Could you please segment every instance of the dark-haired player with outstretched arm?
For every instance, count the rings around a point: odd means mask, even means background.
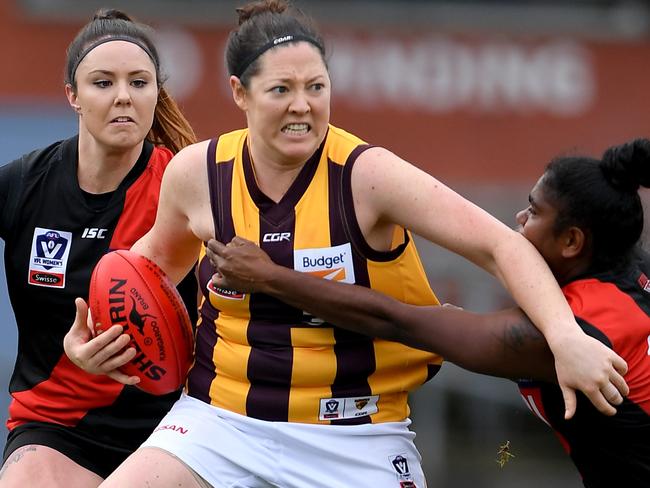
[[[225,56],[233,100],[246,117],[247,127],[187,147],[176,155],[163,178],[159,210],[153,228],[131,248],[155,261],[173,280],[185,275],[200,252],[199,274],[201,301],[194,360],[183,394],[146,442],[103,482],[105,487],[144,486],[165,488],[175,483],[194,487],[193,473],[215,487],[249,486],[316,487],[348,486],[421,487],[426,485],[409,420],[408,393],[435,375],[442,363],[439,355],[324,324],[265,294],[244,295],[211,285],[213,267],[205,255],[205,243],[216,235],[228,243],[236,234],[261,243],[279,264],[324,276],[330,273],[329,262],[340,266],[339,279],[377,289],[412,304],[433,305],[438,302],[427,281],[409,230],[470,260],[497,276],[545,335],[557,356],[558,374],[572,412],[573,388],[589,390],[590,398],[606,412],[616,411],[602,394],[627,388],[621,376],[627,366],[619,356],[580,330],[546,263],[527,240],[435,179],[384,148],[370,145],[347,131],[330,124],[331,82],[322,38],[308,18],[282,0],[254,1],[238,9],[238,25],[228,37]],[[85,369],[97,371],[97,361],[75,348],[65,349]]]
[[[635,488],[650,487],[650,261],[645,253],[636,248],[643,226],[643,211],[638,193],[639,186],[650,187],[650,141],[644,139],[609,148],[601,160],[583,157],[565,157],[552,161],[530,194],[528,207],[516,215],[522,234],[532,242],[548,262],[583,330],[617,352],[627,361],[629,393],[613,417],[602,415],[581,395],[575,417],[566,421],[561,393],[557,383],[552,354],[543,336],[518,308],[489,314],[477,314],[455,308],[408,305],[365,288],[320,279],[274,264],[264,252],[251,242],[237,237],[227,245],[213,240],[208,243],[208,254],[218,270],[213,280],[214,286],[245,292],[265,293],[341,327],[439,353],[448,360],[470,370],[516,380],[529,408],[556,431],[583,478],[584,486],[591,488],[620,486]]]
[[[143,441],[178,396],[178,392],[157,397],[103,376],[89,374],[76,367],[64,353],[64,338],[75,315],[75,297],[87,297],[91,273],[96,262],[109,250],[128,249],[154,223],[163,172],[175,152],[195,140],[194,133],[175,103],[165,90],[159,58],[148,27],[133,21],[118,10],[101,10],[81,29],[68,48],[64,87],[70,105],[78,116],[79,134],[28,154],[0,168],[0,238],[4,239],[7,283],[19,334],[17,360],[9,387],[11,398],[7,425],[9,430],[0,476],[0,487],[94,488]],[[189,312],[196,315],[196,278],[189,276],[181,287]],[[78,331],[87,341],[91,334],[84,326]],[[77,305],[85,310],[85,303],[80,299]],[[89,342],[87,348],[97,347],[97,342]]]

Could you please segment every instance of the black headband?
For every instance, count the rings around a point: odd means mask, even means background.
[[[79,65],[84,58],[88,55],[88,53],[100,45],[113,41],[124,41],[132,43],[138,46],[145,51],[152,61],[157,71],[158,71],[159,67],[157,62],[150,49],[140,40],[134,37],[125,35],[109,35],[93,42],[84,49],[78,57],[72,67],[70,74],[70,81],[74,84],[74,78]]]
[[[248,67],[259,57],[268,50],[276,46],[289,42],[305,41],[310,43],[316,47],[321,51],[322,47],[318,41],[312,37],[300,34],[294,35],[290,34],[275,38],[263,45],[246,58],[240,65],[239,69],[232,74],[240,78]]]

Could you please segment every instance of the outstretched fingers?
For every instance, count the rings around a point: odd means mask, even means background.
[[[624,399],[629,393],[629,388],[622,374],[615,368],[610,374],[608,379],[605,375],[601,380],[597,382],[597,386],[593,388],[585,388],[582,390],[585,395],[590,401],[602,414],[610,416],[616,415],[617,411],[615,407],[623,403]],[[576,395],[575,390],[565,385],[561,386],[565,404],[565,419],[572,418],[576,410]],[[621,370],[626,371],[628,366],[623,362],[624,366]]]
[[[561,343],[557,343],[553,349],[558,383],[562,389],[565,405],[565,418],[569,420],[576,412],[576,391],[581,391],[600,412],[606,415],[616,415],[616,407],[623,402],[623,398],[629,394],[629,389],[624,378],[627,368],[626,362],[614,351],[599,341],[585,334],[567,336]]]

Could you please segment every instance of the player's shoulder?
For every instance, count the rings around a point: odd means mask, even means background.
[[[23,174],[27,174],[33,172],[57,162],[62,161],[67,153],[76,150],[76,137],[71,139],[61,140],[55,142],[47,146],[35,149],[22,155],[22,156],[11,162],[7,165],[15,165],[23,167]]]
[[[167,180],[167,184],[178,189],[185,188],[195,188],[188,191],[195,191],[200,182],[207,178],[206,161],[206,156],[210,140],[205,140],[189,145],[184,148],[175,155],[168,164],[164,174],[163,181]]]
[[[210,140],[204,140],[187,146],[180,150],[178,153],[174,155],[170,162],[170,166],[189,168],[190,167],[194,169],[200,165],[205,164],[208,147],[210,143]]]
[[[563,286],[562,291],[574,314],[578,315],[597,310],[603,307],[607,307],[609,302],[607,298],[620,293],[616,286],[612,284],[594,277],[586,277],[581,279],[575,280]]]
[[[337,138],[346,142],[352,145],[363,145],[367,144],[365,140],[346,130],[333,125],[329,123],[328,130],[328,137]]]

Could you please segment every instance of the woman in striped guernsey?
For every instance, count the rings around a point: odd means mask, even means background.
[[[407,228],[462,255],[498,276],[543,332],[558,355],[558,370],[563,386],[584,388],[604,411],[613,410],[600,391],[612,382],[625,393],[625,362],[601,344],[581,333],[545,262],[526,240],[434,179],[383,148],[373,146],[330,124],[330,82],[321,38],[308,21],[279,0],[265,0],[239,9],[239,27],[230,35],[225,52],[234,102],[246,115],[247,127],[192,146],[180,153],[164,176],[159,215],[150,233],[132,248],[156,261],[173,279],[182,276],[200,253],[200,284],[203,294],[194,361],[183,396],[147,442],[105,482],[105,486],[167,486],[174,484],[225,486],[426,486],[408,420],[407,394],[438,371],[442,358],[394,343],[344,331],[263,294],[246,294],[211,286],[212,267],[205,255],[204,243],[215,236],[226,243],[237,234],[259,243],[278,264],[317,276],[373,288],[412,304],[438,304],[429,287]],[[102,333],[93,344],[102,353],[92,356],[69,350],[76,363],[89,370],[106,372],[126,383],[136,381],[114,371],[130,354],[107,358],[117,333]]]
[[[625,377],[631,389],[614,416],[601,415],[583,396],[573,419],[564,419],[563,398],[556,383],[553,357],[544,338],[517,308],[486,314],[478,314],[452,307],[413,306],[360,286],[340,285],[327,280],[316,279],[275,264],[255,243],[237,237],[225,245],[215,240],[209,241],[207,253],[220,271],[213,279],[217,286],[235,288],[242,291],[266,293],[350,330],[400,342],[444,355],[446,360],[476,372],[512,379],[518,383],[521,394],[530,409],[554,430],[588,488],[644,488],[650,485],[650,281],[650,256],[636,247],[642,232],[644,219],[639,187],[650,187],[650,139],[640,139],[609,148],[600,160],[582,156],[561,157],[553,160],[530,193],[528,207],[516,214],[519,231],[532,242],[548,262],[582,329],[616,351],[628,362],[629,370]]]

